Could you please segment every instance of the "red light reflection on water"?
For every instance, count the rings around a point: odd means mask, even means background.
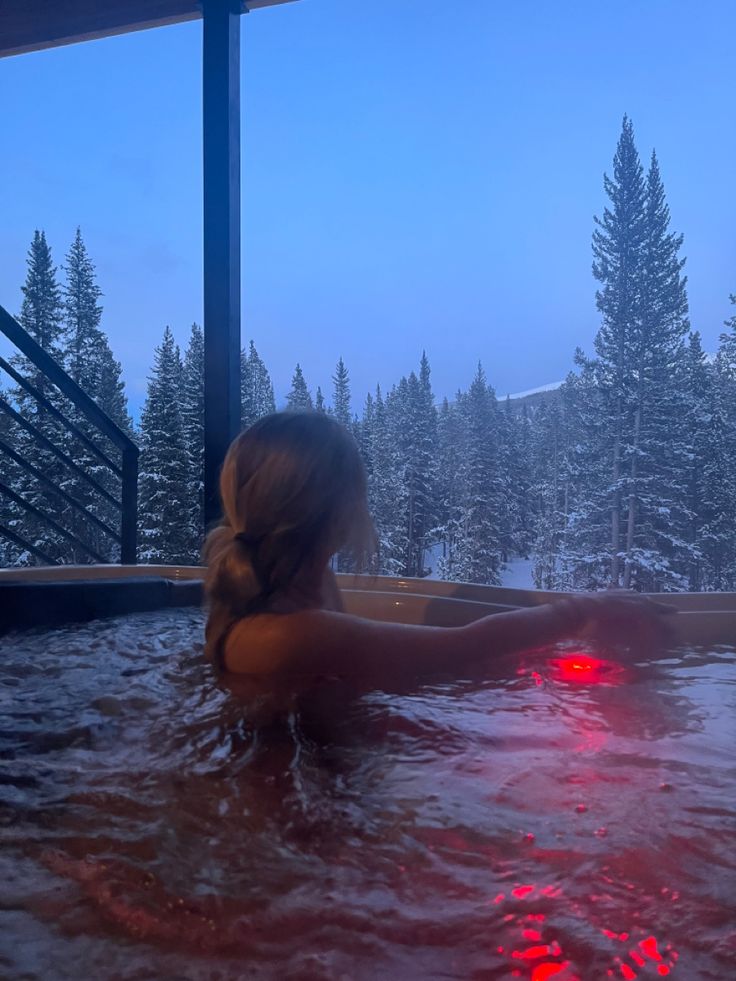
[[[564,971],[569,962],[558,963],[552,962],[545,962],[535,967],[532,973],[532,981],[544,981]]]
[[[583,652],[571,652],[564,657],[550,659],[549,664],[552,669],[555,680],[570,683],[591,685],[595,684],[616,685],[622,683],[624,672],[623,666],[615,662],[595,657]]]
[[[543,944],[531,946],[522,950],[514,950],[511,956],[516,959],[527,960],[532,960],[537,959],[543,956],[558,956],[562,951],[557,943],[551,944]]]
[[[663,955],[659,951],[656,937],[650,936],[639,941],[638,946],[641,953],[633,948],[628,951],[628,957],[638,969],[647,968],[649,960],[656,964],[657,973],[663,977],[668,976],[674,967],[679,955],[668,943],[666,948],[669,964],[665,963]],[[637,971],[629,964],[616,957],[621,976],[628,981],[633,981],[639,977]],[[617,933],[603,928],[602,932],[606,937],[624,942],[630,938],[628,933]],[[608,970],[608,976],[612,977],[615,972]]]
[[[639,942],[639,946],[646,956],[655,961],[662,961],[662,956],[659,951],[657,945],[657,941],[655,937],[651,936]]]
[[[547,661],[552,680],[565,683],[591,685],[599,684],[612,686],[621,684],[624,679],[624,667],[616,662],[597,657],[582,651],[569,651],[563,657],[551,658]],[[540,687],[544,684],[544,675],[538,670],[531,670],[527,667],[522,666],[517,669],[517,675],[530,677],[534,682],[535,686]]]
[[[512,890],[512,895],[516,898],[520,899],[524,898],[530,894],[534,891],[535,887],[534,885],[522,885],[517,887]]]
[[[532,981],[547,981],[553,977],[558,981],[582,981],[579,977],[570,972],[574,969],[560,942],[548,933],[550,924],[546,913],[526,912],[530,905],[539,900],[547,902],[562,895],[562,889],[554,885],[521,884],[517,883],[506,900],[503,893],[496,895],[493,905],[513,899],[521,902],[521,912],[505,914],[502,918],[504,924],[516,924],[524,944],[497,947],[497,952],[510,957],[513,977],[528,977]],[[661,953],[656,936],[650,935],[632,943],[630,932],[599,927],[600,933],[610,941],[626,945],[618,957],[612,950],[601,950],[601,954],[609,953],[611,967],[605,972],[608,978],[620,977],[627,981],[640,981],[655,968],[659,977],[669,976],[679,957],[671,944],[666,944]],[[526,965],[524,970],[512,966],[514,962]],[[545,931],[548,938],[545,943]]]

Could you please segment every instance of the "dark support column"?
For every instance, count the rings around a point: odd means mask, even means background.
[[[203,0],[203,140],[204,162],[204,353],[205,522],[208,526],[220,516],[218,486],[219,474],[227,448],[240,429],[240,43],[240,0]]]

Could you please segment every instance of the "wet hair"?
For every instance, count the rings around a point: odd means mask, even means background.
[[[267,610],[271,602],[306,572],[320,573],[316,563],[340,550],[352,553],[357,568],[361,568],[374,548],[375,532],[368,512],[365,471],[355,439],[343,426],[328,416],[313,412],[281,412],[262,418],[236,438],[228,450],[219,480],[224,521],[206,539],[203,556],[207,565],[205,589],[210,605],[206,647],[208,658],[213,659],[233,621]]]

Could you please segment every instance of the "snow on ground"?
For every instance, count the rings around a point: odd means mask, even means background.
[[[533,563],[532,559],[517,558],[513,558],[501,572],[501,585],[508,588],[529,589],[535,589],[532,573]]]
[[[521,392],[508,395],[504,397],[499,396],[499,401],[503,401],[507,397],[512,400],[525,398],[530,396],[547,392],[554,391],[560,388],[563,382],[559,381]]]
[[[439,579],[438,568],[438,564],[443,554],[444,545],[440,543],[425,551],[424,561],[425,567],[431,569],[427,578],[432,579]]]
[[[533,563],[531,559],[513,558],[501,572],[501,586],[509,588],[528,589],[535,589],[532,574]],[[440,578],[438,571],[438,564],[443,552],[443,547],[441,543],[434,546],[425,553],[425,566],[431,570],[426,578],[435,580]]]

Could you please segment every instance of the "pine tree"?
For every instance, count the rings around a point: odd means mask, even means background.
[[[63,309],[61,288],[58,283],[50,249],[43,231],[36,230],[28,254],[28,270],[25,284],[21,287],[24,298],[19,319],[21,325],[51,357],[60,362]],[[49,385],[44,374],[19,355],[13,360],[25,377],[45,396]],[[31,398],[24,393],[18,392],[18,401],[25,408]]]
[[[2,463],[0,481],[12,488],[18,487],[18,468],[12,458],[6,455],[2,447],[7,446],[13,449],[17,447],[19,437],[18,428],[8,413],[4,412],[0,404],[0,451]],[[17,506],[9,497],[0,491],[0,527],[6,527],[13,531],[20,532],[21,515]],[[22,559],[20,547],[0,532],[0,567],[20,564]],[[10,405],[12,401],[12,394],[0,385],[0,403]]]
[[[463,492],[459,533],[454,552],[453,577],[458,580],[495,585],[499,583],[502,560],[501,527],[503,483],[499,469],[499,411],[495,393],[487,383],[485,373],[479,363],[476,375],[468,391],[459,402],[459,408],[463,415],[466,431]]]
[[[346,428],[351,429],[351,419],[349,374],[341,356],[338,361],[333,379],[333,414],[336,420]]]
[[[734,515],[736,511],[736,315],[725,322],[727,330],[720,335],[720,342],[714,365],[712,412],[710,422],[711,459],[704,475],[703,484],[705,495],[704,518],[701,530],[701,540],[707,566],[706,585],[709,589],[731,591],[736,590],[736,534],[734,530]],[[731,302],[736,304],[736,296],[731,296]]]
[[[463,528],[463,503],[465,496],[467,437],[464,417],[461,409],[463,394],[458,392],[453,406],[444,398],[438,417],[438,449],[437,526],[438,538],[443,544],[443,553],[438,565],[438,574],[441,579],[454,580],[458,578],[455,573],[455,553]]]
[[[576,465],[576,454],[580,449],[580,411],[585,399],[585,381],[572,373],[562,386],[537,410],[532,441],[533,455],[533,487],[536,524],[533,549],[534,559],[533,575],[538,589],[567,589],[576,587],[575,575],[581,577],[580,585],[585,588],[591,585],[585,578],[589,573],[585,560],[570,554],[570,530],[576,519],[576,507],[588,491],[585,472]]]
[[[182,385],[180,401],[183,438],[188,457],[188,498],[190,502],[191,522],[188,531],[187,552],[190,564],[198,564],[201,560],[201,552],[205,528],[204,523],[204,337],[202,328],[193,322],[182,368]]]
[[[254,344],[251,339],[248,354],[241,350],[241,425],[243,429],[247,429],[258,419],[275,411],[275,401],[273,387],[269,373]]]
[[[315,402],[315,411],[320,414],[327,414],[327,411],[324,398],[320,387],[318,386],[316,393]]]
[[[501,480],[504,488],[501,500],[500,529],[500,544],[502,551],[502,559],[504,566],[517,551],[516,542],[519,519],[520,498],[524,492],[523,486],[520,482],[523,478],[523,473],[518,455],[517,432],[510,399],[506,398],[503,410],[498,415],[498,462]]]
[[[378,385],[374,402],[374,415],[370,440],[371,471],[368,486],[369,508],[375,524],[377,535],[376,572],[394,576],[404,574],[407,550],[406,526],[405,521],[407,495],[404,463],[397,438],[398,415],[397,408],[397,394],[395,389],[384,399]]]
[[[618,586],[621,582],[625,527],[622,520],[626,485],[624,452],[627,439],[634,429],[637,395],[632,369],[638,353],[642,263],[646,232],[646,190],[642,166],[634,142],[633,125],[625,116],[614,160],[613,178],[604,175],[604,185],[612,207],[605,207],[602,219],[597,218],[593,239],[594,275],[602,285],[595,297],[603,320],[595,340],[597,381],[606,422],[604,433],[611,462],[611,471],[609,479],[610,535],[609,543],[599,542],[599,554],[609,553],[611,583]]]
[[[564,479],[564,440],[560,398],[555,398],[539,407],[535,421],[534,461],[536,509],[537,521],[534,548],[533,576],[536,587],[542,589],[554,589],[557,585],[562,530],[565,519],[560,507],[560,489]]]
[[[108,339],[101,327],[102,308],[99,302],[102,294],[96,281],[95,269],[78,228],[65,262],[66,281],[63,291],[64,326],[63,335],[63,362],[67,372],[110,418],[118,427],[128,434],[132,434],[132,424],[128,411],[121,366],[112,353]]]
[[[531,427],[528,408],[524,405],[519,416],[512,419],[511,434],[511,444],[509,454],[509,491],[514,500],[515,523],[512,536],[513,550],[519,557],[528,558],[531,549],[533,533],[533,518],[531,508]]]
[[[392,560],[400,562],[400,575],[418,577],[426,574],[424,558],[426,551],[436,540],[436,458],[437,418],[431,388],[429,363],[423,353],[419,377],[413,372],[399,382],[389,394],[385,406],[388,432],[391,443],[390,472],[395,486],[402,485],[402,492],[396,500],[394,514],[402,529],[401,535],[391,535],[394,549],[403,541],[403,555],[393,553]]]
[[[414,576],[424,576],[426,572],[424,559],[426,551],[438,541],[437,526],[438,509],[437,494],[437,414],[431,384],[431,371],[426,352],[422,351],[417,385],[413,383],[414,373],[410,377],[411,414],[413,443],[410,453],[409,492],[411,501],[412,517],[410,537],[412,552],[410,567]]]
[[[185,564],[189,562],[193,504],[190,491],[189,471],[190,461],[186,443],[181,408],[183,368],[179,351],[169,327],[166,327],[161,345],[155,350],[153,371],[149,380],[148,391],[141,419],[142,448],[139,487],[139,556],[143,562]]]
[[[359,431],[359,426],[351,420],[349,375],[341,356],[338,361],[333,379],[333,406],[331,415],[355,437],[358,443]],[[336,556],[335,569],[339,572],[355,572],[355,561],[353,556],[347,553],[341,553]],[[321,390],[318,387],[316,411],[325,412]]]
[[[555,531],[558,552],[548,580],[553,589],[594,590],[609,582],[610,557],[605,547],[610,531],[610,480],[611,464],[606,427],[605,399],[597,383],[595,361],[587,360],[579,349],[575,352],[575,361],[578,371],[569,374],[559,392],[559,406],[561,413],[560,443],[565,453],[556,455],[555,480],[558,492],[552,496],[556,516]],[[544,500],[540,494],[536,509],[537,537],[535,552],[539,554],[539,537],[548,534],[544,528]],[[535,439],[540,441],[540,433],[535,433]],[[565,499],[560,502],[560,488]]]
[[[64,366],[71,377],[125,433],[132,435],[132,425],[128,412],[121,367],[112,354],[107,337],[101,328],[102,308],[99,302],[102,295],[96,281],[95,270],[78,228],[65,262],[66,282],[63,288],[64,328],[62,338],[62,355]],[[70,471],[65,477],[61,486],[72,498],[114,530],[119,523],[119,514],[114,506],[77,474]],[[67,434],[65,441],[67,450],[84,473],[90,476],[113,497],[120,497],[120,484],[110,470],[85,442]],[[64,510],[64,524],[81,540],[92,545],[97,553],[112,561],[118,555],[114,540],[67,503]],[[69,402],[62,407],[65,414],[88,439],[106,453],[109,459],[120,462],[120,451],[113,443],[99,433],[83,412]],[[87,561],[87,554],[75,549],[70,557],[75,561]]]
[[[707,363],[699,332],[690,333],[683,382],[687,410],[683,421],[684,443],[687,452],[686,475],[686,502],[690,518],[687,540],[691,551],[690,565],[688,571],[688,590],[697,592],[706,587],[708,579],[707,564],[704,550],[703,527],[707,526],[712,517],[709,505],[710,491],[708,484],[720,457],[720,443],[718,423],[715,417],[713,372]]]
[[[681,274],[685,259],[678,257],[683,238],[669,231],[670,215],[656,157],[653,153],[646,184],[645,232],[642,261],[636,360],[629,369],[635,384],[634,423],[627,446],[626,530],[623,581],[624,588],[664,589],[683,588],[691,559],[686,541],[690,520],[685,504],[686,492],[683,477],[688,463],[683,428],[686,413],[683,380],[685,365],[684,338],[688,330],[686,280]]]
[[[358,443],[365,469],[369,485],[374,470],[373,452],[373,443],[375,423],[375,405],[373,397],[369,391],[364,404],[363,415],[360,423]]]
[[[307,387],[300,365],[297,363],[292,380],[292,386],[290,391],[287,396],[287,408],[291,411],[312,411],[314,407],[311,396]]]
[[[63,290],[64,300],[64,363],[68,373],[86,393],[93,397],[99,382],[98,363],[98,354],[101,338],[100,326],[103,309],[99,303],[102,294],[96,282],[95,271],[82,238],[80,228],[77,228],[76,235],[67,255],[65,264],[66,284]]]
[[[572,581],[593,586],[609,584],[652,590],[682,587],[690,560],[687,539],[689,519],[685,504],[684,467],[682,379],[684,370],[684,336],[687,331],[687,303],[680,251],[683,237],[669,232],[670,217],[655,154],[645,180],[629,120],[625,118],[614,161],[614,179],[605,177],[605,188],[612,204],[597,221],[593,239],[594,273],[602,285],[596,299],[603,320],[595,341],[596,357],[589,362],[577,357],[589,383],[580,390],[590,396],[580,410],[583,429],[578,464],[580,471],[595,476],[571,517],[567,559],[577,554],[581,567],[572,571]],[[602,531],[601,512],[607,512],[608,532]]]
[[[28,254],[28,269],[25,283],[22,287],[23,301],[19,318],[20,324],[41,347],[58,363],[62,361],[60,344],[62,331],[62,296],[51,254],[44,232],[36,230]],[[16,532],[55,561],[64,561],[68,556],[68,541],[52,532],[45,523],[15,504],[8,504],[10,519]],[[42,442],[21,427],[14,427],[13,449],[59,486],[68,476],[67,467]],[[20,415],[55,446],[63,448],[67,442],[67,432],[37,400],[18,385],[9,394]],[[45,514],[57,516],[64,510],[64,500],[22,468],[14,468],[12,473],[14,489],[22,498]],[[16,370],[44,397],[58,408],[61,401],[60,393],[41,371],[20,353],[10,359]],[[38,561],[32,555],[24,553],[17,556],[18,564],[28,564]]]

